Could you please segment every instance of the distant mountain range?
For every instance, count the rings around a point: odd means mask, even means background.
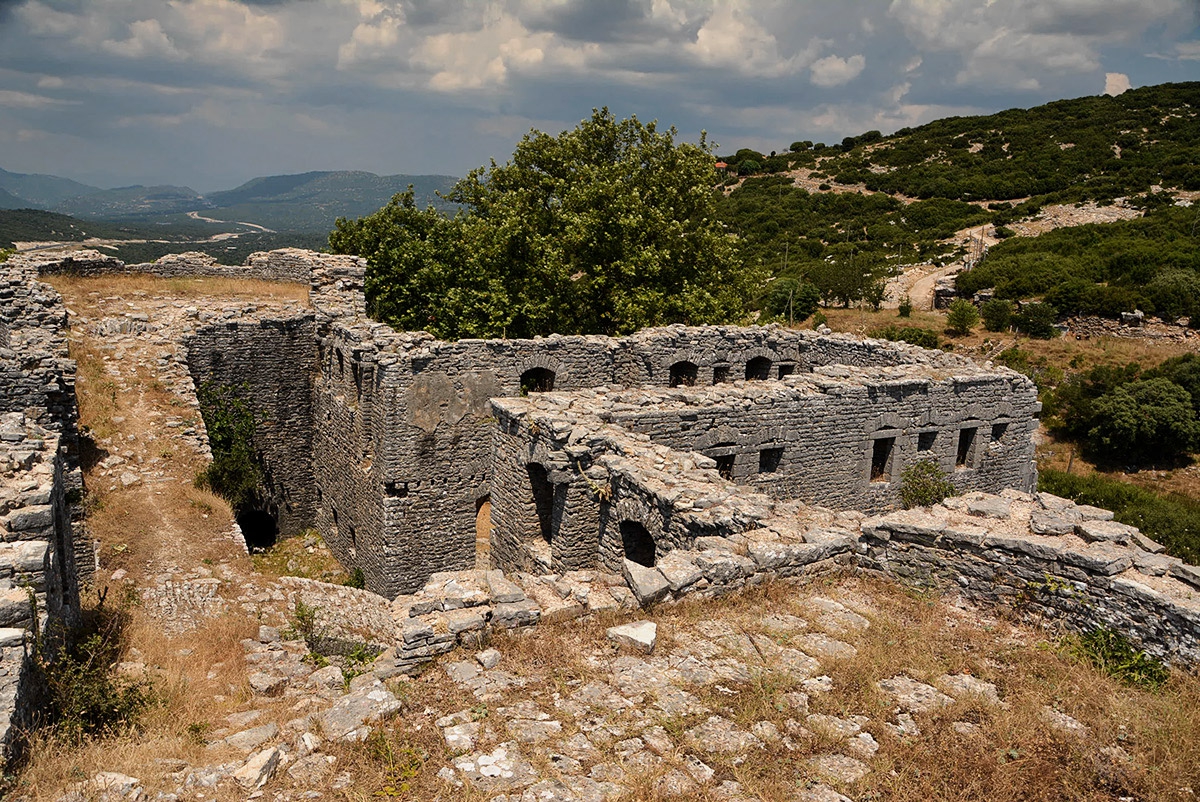
[[[337,217],[357,218],[376,211],[397,193],[413,185],[418,204],[448,208],[452,207],[436,195],[451,189],[457,178],[439,175],[401,175],[383,176],[361,171],[329,171],[256,178],[236,188],[204,195],[184,186],[136,186],[102,189],[51,175],[13,173],[0,169],[0,209],[28,208],[52,211],[82,219],[145,223],[177,223],[182,215],[194,212],[204,219],[248,223],[282,232],[328,233]]]

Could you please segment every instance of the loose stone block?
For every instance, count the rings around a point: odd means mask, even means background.
[[[608,639],[620,645],[628,646],[645,654],[652,654],[657,641],[657,624],[649,621],[643,621],[609,628],[606,633]]]

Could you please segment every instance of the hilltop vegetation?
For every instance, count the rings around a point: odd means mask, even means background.
[[[886,137],[874,130],[834,145],[796,141],[786,153],[766,156],[746,149],[724,158],[734,176],[725,185],[736,185],[719,206],[720,217],[739,238],[746,258],[760,262],[777,281],[758,297],[760,307],[778,318],[781,298],[793,298],[799,286],[813,285],[828,303],[879,299],[882,279],[895,265],[924,261],[947,262],[962,253],[942,242],[956,231],[991,223],[1002,237],[1012,233],[1004,226],[1037,214],[1047,203],[1111,202],[1118,197],[1150,211],[1146,219],[1062,229],[1036,238],[1011,237],[993,248],[979,268],[959,276],[959,290],[968,294],[994,287],[998,297],[1017,300],[1044,297],[1058,312],[1112,315],[1138,308],[1172,318],[1200,311],[1200,253],[1193,235],[1195,212],[1172,207],[1169,192],[1154,194],[1156,188],[1200,190],[1200,82],[1142,88],[1116,97],[1087,97],[980,117],[948,118]],[[758,173],[797,171],[826,191],[810,192],[794,184],[795,173],[758,177]]]
[[[1063,100],[1028,109],[1014,109],[987,116],[944,118],[916,128],[904,128],[885,138],[877,130],[844,139],[840,146],[795,142],[787,153],[769,158],[745,149],[725,159],[741,175],[806,167],[818,169],[835,184],[863,184],[870,190],[926,199],[1001,200],[1035,197],[1072,201],[1091,199],[1101,201],[1146,192],[1153,184],[1200,191],[1200,168],[1195,157],[1200,144],[1200,81],[1138,88],[1115,97],[1097,96]]]
[[[1041,297],[1062,314],[1090,314],[1112,317],[1137,308],[1168,320],[1189,315],[1200,325],[1200,240],[1196,236],[1197,209],[1160,205],[1140,219],[1059,229],[1034,238],[1012,238],[995,246],[978,266],[957,276],[958,292],[968,295],[994,287],[997,297],[1016,300]]]

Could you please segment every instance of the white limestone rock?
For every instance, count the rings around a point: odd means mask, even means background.
[[[606,633],[608,639],[621,646],[627,646],[645,654],[652,654],[657,642],[657,624],[651,621],[642,621],[609,628]]]

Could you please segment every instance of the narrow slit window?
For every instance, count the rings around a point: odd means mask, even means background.
[[[773,473],[778,471],[782,458],[784,450],[782,447],[776,447],[761,450],[759,454],[759,473]]]
[[[975,440],[977,428],[967,428],[960,430],[956,458],[956,467],[967,467],[971,456]]]
[[[879,438],[872,441],[871,482],[888,482],[890,477],[895,440],[894,436],[885,438]]]
[[[936,442],[937,432],[929,431],[931,432],[922,432],[918,434],[918,441],[917,448],[918,452],[927,452],[932,451]]]

